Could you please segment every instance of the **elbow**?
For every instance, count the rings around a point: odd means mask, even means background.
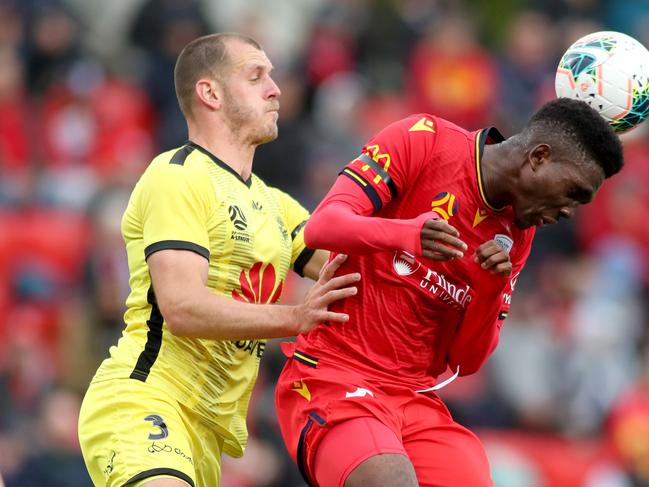
[[[184,310],[181,302],[176,301],[174,302],[169,302],[159,303],[159,310],[163,320],[166,325],[168,330],[172,335],[180,337],[189,336],[189,332],[188,328],[189,318],[188,313]]]
[[[310,248],[315,248],[313,247],[312,246],[312,235],[310,229],[310,221],[312,220],[309,220],[304,228],[304,241],[306,246]]]
[[[462,366],[460,366],[459,371],[459,376],[462,376],[460,377],[471,375],[477,372],[481,367],[484,362],[483,360],[482,362],[470,363],[468,363]]]
[[[326,249],[333,250],[331,247],[335,242],[337,238],[337,232],[341,225],[341,213],[338,207],[330,205],[324,205],[316,209],[307,222],[304,229],[304,240],[307,247],[314,249]]]
[[[320,234],[317,229],[317,227],[319,220],[317,216],[312,215],[309,219],[304,228],[304,241],[306,246],[313,249],[321,248],[320,243]]]
[[[452,370],[456,370],[459,366],[459,376],[466,376],[471,375],[479,371],[482,366],[493,352],[498,344],[497,335],[485,348],[475,348],[467,353],[466,349],[451,351],[447,357],[447,364]]]
[[[459,375],[460,377],[471,375],[477,372],[481,367],[485,360],[454,360],[450,357],[447,362],[448,366],[450,370],[454,371],[459,369]]]
[[[174,315],[168,316],[170,317],[165,317],[164,322],[166,323],[168,331],[173,335],[178,337],[182,337],[187,336],[187,334],[184,326],[182,320],[178,320]]]

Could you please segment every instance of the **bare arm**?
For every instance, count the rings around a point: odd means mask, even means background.
[[[151,255],[147,261],[158,305],[168,327],[173,335],[200,338],[227,340],[288,337],[307,332],[318,324],[325,321],[342,322],[348,319],[347,315],[328,311],[326,307],[334,301],[356,294],[356,289],[352,284],[360,279],[360,274],[350,274],[333,278],[334,273],[345,259],[344,255],[339,256],[322,270],[319,278],[301,304],[294,306],[267,304],[250,304],[214,294],[206,287],[209,265],[205,258],[191,251],[177,250],[161,250]]]

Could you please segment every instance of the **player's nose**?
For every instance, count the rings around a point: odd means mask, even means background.
[[[279,98],[281,95],[281,91],[279,87],[276,83],[271,77],[270,80],[268,95],[268,98]]]

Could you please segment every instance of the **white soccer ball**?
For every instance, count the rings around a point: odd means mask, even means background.
[[[555,79],[555,90],[558,97],[566,97],[585,101],[605,118],[618,134],[631,129],[649,117],[649,51],[637,40],[625,34],[612,31],[603,31],[587,35],[579,39],[570,46],[560,60]]]

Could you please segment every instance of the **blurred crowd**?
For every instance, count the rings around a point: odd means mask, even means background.
[[[564,49],[583,34],[599,30],[620,30],[649,45],[649,3],[645,0],[262,0],[0,0],[0,472],[8,487],[64,487],[91,486],[79,452],[75,428],[81,398],[96,367],[120,335],[128,281],[126,256],[119,230],[121,215],[136,179],[155,153],[183,144],[187,131],[173,92],[173,65],[182,47],[197,36],[216,31],[243,31],[259,40],[276,67],[274,76],[282,91],[278,140],[258,149],[253,170],[268,183],[286,190],[312,210],[336,177],[338,170],[358,153],[363,142],[385,124],[413,112],[430,112],[472,129],[495,124],[506,136],[519,130],[536,107],[553,97],[554,70]],[[540,230],[529,263],[518,281],[510,315],[502,330],[500,347],[480,373],[455,382],[440,392],[459,421],[479,432],[488,449],[496,487],[649,487],[649,174],[649,122],[623,137],[627,165],[573,221]],[[283,448],[274,411],[273,386],[284,360],[273,342],[266,349],[249,419],[250,444],[243,458],[224,460],[223,487],[304,486]],[[303,294],[308,283],[292,275],[282,301],[294,302]]]

